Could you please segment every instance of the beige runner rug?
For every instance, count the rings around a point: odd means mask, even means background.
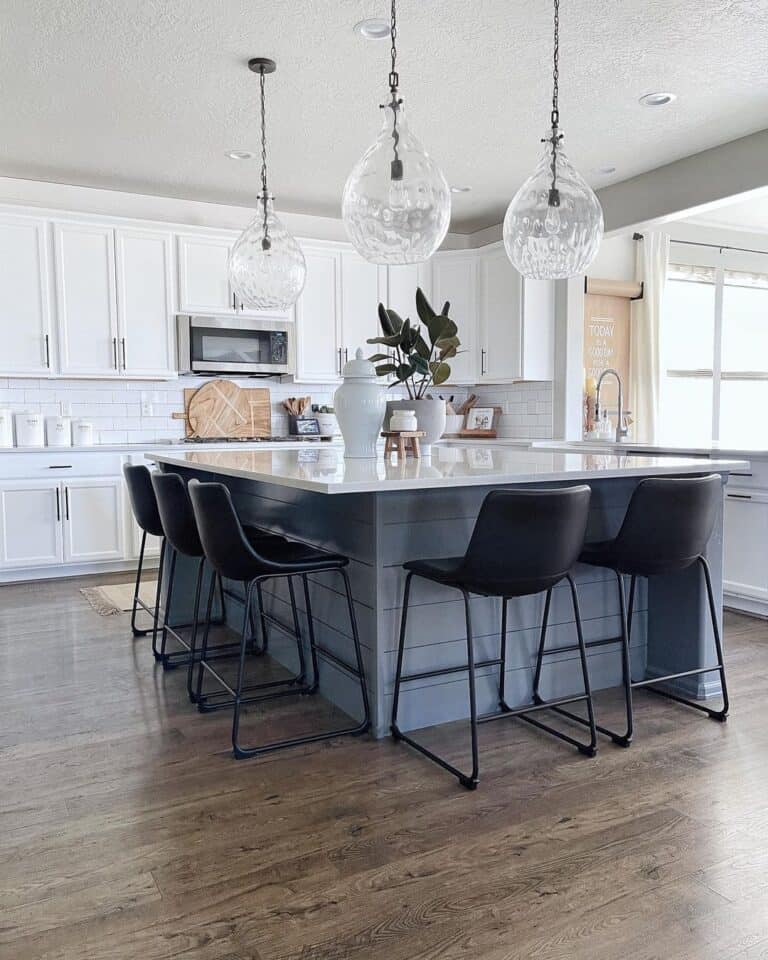
[[[79,589],[81,593],[96,612],[103,616],[117,615],[132,610],[135,582],[119,583]],[[141,585],[140,594],[141,599],[150,607],[154,606],[157,584],[157,580],[148,580]]]

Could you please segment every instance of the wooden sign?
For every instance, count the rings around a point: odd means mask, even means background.
[[[615,368],[621,377],[624,390],[625,406],[629,395],[630,337],[630,315],[631,301],[628,296],[621,296],[587,293],[585,297],[584,330],[584,363],[586,377],[597,379],[606,368]],[[618,390],[615,379],[611,377],[605,381],[601,391],[601,403],[610,411],[617,410]]]

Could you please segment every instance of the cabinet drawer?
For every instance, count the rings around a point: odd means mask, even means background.
[[[751,459],[749,467],[744,469],[735,471],[730,474],[727,486],[729,490],[734,487],[757,488],[768,490],[768,460],[763,460]]]
[[[44,451],[37,453],[16,453],[0,454],[0,479],[26,478],[33,479],[65,479],[71,476],[107,476],[121,474],[121,457],[119,453],[72,453],[63,448],[60,452]]]

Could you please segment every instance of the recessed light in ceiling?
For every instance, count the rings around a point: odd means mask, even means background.
[[[596,170],[597,173],[603,175],[608,175],[616,172],[616,166],[611,164],[606,164],[599,166]]]
[[[356,23],[353,29],[357,34],[367,40],[377,40],[384,39],[390,36],[390,25],[388,21],[381,18],[367,18]]]
[[[452,193],[457,194],[465,194],[471,192],[472,188],[471,186],[451,186],[450,189]]]
[[[644,106],[657,107],[668,105],[677,99],[676,94],[669,92],[654,92],[644,95],[639,98],[639,103]]]
[[[253,152],[245,150],[230,150],[225,152],[226,157],[233,160],[248,160],[253,159],[255,155]]]

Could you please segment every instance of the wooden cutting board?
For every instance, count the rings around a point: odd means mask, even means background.
[[[210,438],[235,437],[267,437],[271,435],[271,410],[270,391],[265,388],[241,388],[231,381],[217,379],[208,382],[199,388],[184,390],[185,405],[186,435]]]

